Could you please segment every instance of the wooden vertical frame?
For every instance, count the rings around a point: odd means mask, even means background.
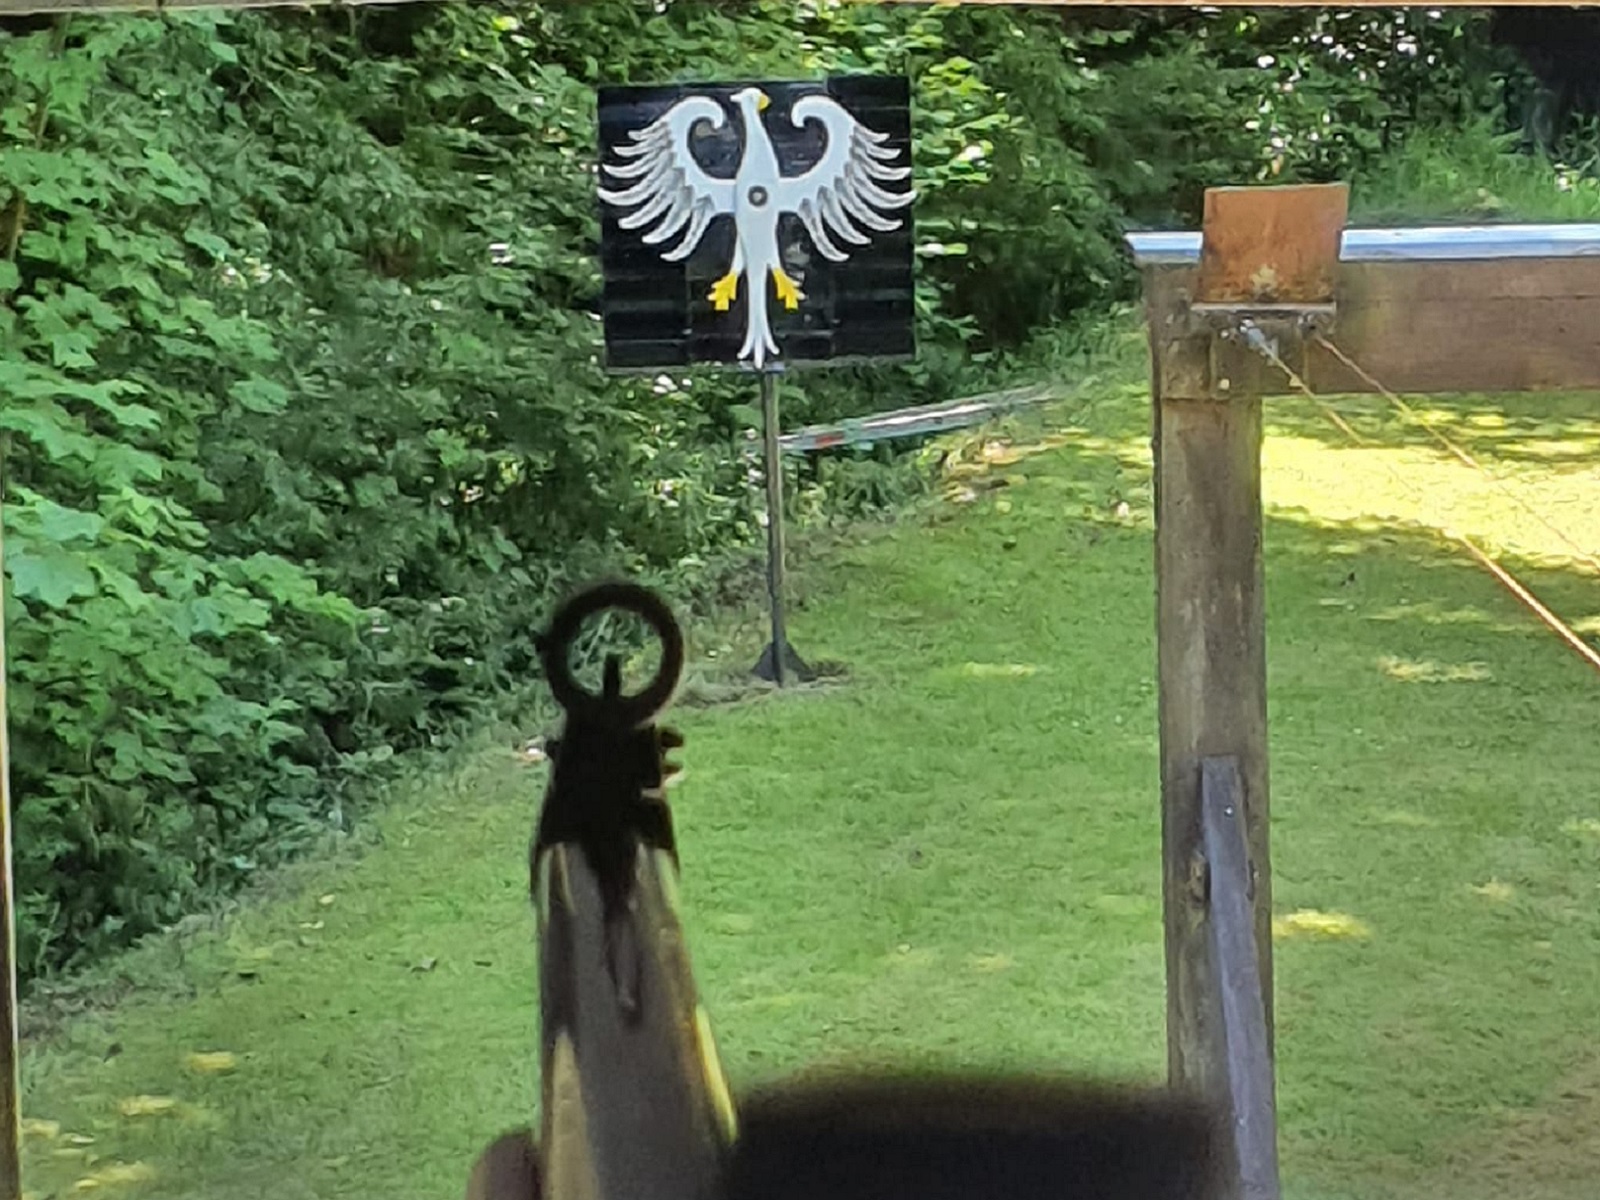
[[[1208,885],[1201,835],[1201,762],[1209,756],[1230,756],[1237,760],[1243,792],[1246,845],[1255,884],[1252,898],[1269,1049],[1273,1017],[1262,518],[1260,487],[1261,397],[1247,392],[1225,400],[1199,399],[1172,391],[1161,330],[1181,318],[1182,297],[1156,276],[1147,280],[1152,330],[1157,612],[1164,918],[1166,946],[1169,1079],[1175,1086],[1214,1095],[1223,1084],[1221,1047],[1210,1011],[1216,990],[1206,925]]]
[[[1207,227],[1201,234],[1145,231],[1127,237],[1143,273],[1151,356],[1155,469],[1162,808],[1170,1076],[1175,1085],[1227,1106],[1234,1125],[1231,1200],[1271,1200],[1276,1194],[1271,908],[1260,473],[1262,398],[1308,387],[1317,393],[1412,392],[1432,394],[1600,389],[1600,223],[1340,229],[1347,201],[1340,189],[1223,189],[1207,196]],[[1213,799],[1225,794],[1228,865],[1215,854],[1223,828],[1213,811],[1211,854],[1203,838],[1207,763]]]
[[[1274,1139],[1272,941],[1261,466],[1263,363],[1222,335],[1230,317],[1334,304],[1348,189],[1338,186],[1216,190],[1208,194],[1199,271],[1179,273],[1147,267],[1145,293],[1151,341],[1164,907],[1170,1083],[1227,1105],[1236,1122],[1242,1119],[1238,1045],[1230,1046],[1216,921],[1224,908],[1255,935],[1252,987],[1260,986],[1260,1008],[1232,995],[1233,1009],[1247,1013],[1252,1056],[1251,1128],[1258,1148]],[[1207,762],[1227,761],[1236,806],[1230,819],[1241,833],[1243,865],[1220,877],[1206,852],[1202,775]],[[1241,1162],[1234,1165],[1251,1194],[1276,1194],[1276,1166],[1265,1186]]]

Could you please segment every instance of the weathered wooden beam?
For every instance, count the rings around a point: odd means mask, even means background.
[[[1600,257],[1448,263],[1344,263],[1339,273],[1337,324],[1330,338],[1372,378],[1394,391],[1427,394],[1535,392],[1600,389]],[[1164,272],[1150,284],[1165,301],[1170,336],[1163,359],[1167,386],[1203,398],[1221,399],[1245,388],[1267,396],[1297,391],[1284,373],[1246,352],[1217,355],[1213,336],[1189,326],[1184,314],[1196,268],[1176,267]],[[1291,350],[1285,359],[1313,390],[1326,394],[1373,392],[1373,386],[1314,342]]]
[[[1169,1077],[1175,1086],[1214,1095],[1225,1052],[1214,1022],[1206,1018],[1217,988],[1206,924],[1206,896],[1201,814],[1201,764],[1208,756],[1227,755],[1238,760],[1249,852],[1257,877],[1254,897],[1261,983],[1270,1046],[1272,1011],[1265,644],[1260,455],[1263,403],[1245,390],[1229,401],[1172,392],[1164,351],[1153,335],[1153,391],[1156,525],[1157,633]],[[1149,288],[1152,329],[1165,322],[1162,291]]]
[[[1600,389],[1600,225],[1572,225],[1502,229],[1348,231],[1334,290],[1338,317],[1330,338],[1370,376],[1392,390],[1417,393],[1510,392]],[[1245,349],[1219,346],[1207,322],[1195,319],[1193,302],[1200,279],[1198,236],[1143,233],[1129,238],[1144,268],[1152,314],[1161,319],[1163,391],[1218,400],[1245,390],[1275,396],[1296,390],[1284,373]],[[1312,389],[1324,393],[1368,393],[1373,387],[1313,341],[1285,348],[1285,360]]]
[[[1190,261],[1145,263],[1145,297],[1151,349],[1156,518],[1157,638],[1169,1078],[1173,1086],[1224,1103],[1247,1138],[1236,1147],[1235,1197],[1266,1200],[1276,1183],[1275,1157],[1268,1163],[1263,1146],[1275,1145],[1272,1088],[1273,1030],[1270,854],[1261,478],[1262,398],[1257,386],[1265,362],[1241,345],[1223,338],[1211,318],[1246,312],[1288,313],[1292,331],[1306,312],[1330,318],[1348,191],[1339,185],[1256,190],[1216,189],[1206,195],[1205,250]],[[1226,760],[1228,827],[1241,840],[1236,856],[1207,843],[1207,762],[1215,805],[1218,760]],[[1209,305],[1213,313],[1197,320],[1194,305]],[[1246,956],[1237,943],[1241,937],[1254,943]]]

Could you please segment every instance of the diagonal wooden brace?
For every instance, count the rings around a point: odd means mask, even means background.
[[[1256,874],[1246,846],[1242,784],[1237,759],[1216,756],[1201,762],[1202,851],[1206,886],[1205,922],[1208,928],[1214,994],[1211,1014],[1223,1045],[1221,1077],[1210,1081],[1215,1101],[1227,1115],[1228,1168],[1234,1195],[1243,1200],[1278,1200],[1281,1196],[1277,1153],[1274,1072],[1263,1001],[1260,964],[1254,937],[1252,905]]]

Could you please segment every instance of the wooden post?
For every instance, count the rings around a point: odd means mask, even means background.
[[[1201,762],[1210,755],[1230,755],[1239,764],[1247,847],[1255,884],[1253,901],[1264,1010],[1271,1049],[1272,1010],[1264,607],[1261,547],[1260,447],[1263,409],[1259,395],[1241,394],[1222,402],[1174,394],[1162,377],[1160,346],[1153,378],[1156,527],[1157,630],[1169,1077],[1174,1086],[1213,1095],[1223,1084],[1223,1051],[1208,1013],[1215,990],[1206,925],[1207,883],[1201,839]],[[1152,311],[1153,327],[1160,328],[1171,314]],[[1171,304],[1156,288],[1155,303]]]
[[[7,664],[3,594],[4,564],[3,504],[6,478],[5,443],[0,440],[0,954],[4,954],[0,966],[0,1200],[20,1200],[22,1193],[20,1151],[21,1135],[20,1078],[13,864],[9,729],[6,682]]]
[[[1308,388],[1315,392],[1522,392],[1600,388],[1594,330],[1600,321],[1600,224],[1344,230],[1347,190],[1335,187],[1218,189],[1208,193],[1202,234],[1136,233],[1128,237],[1144,273],[1152,368],[1164,869],[1170,1077],[1175,1086],[1227,1106],[1233,1127],[1230,1197],[1236,1200],[1276,1197],[1271,917],[1260,464],[1262,397]]]
[[[1338,187],[1217,189],[1207,194],[1204,239],[1198,274],[1147,270],[1145,291],[1151,341],[1156,520],[1157,627],[1169,1076],[1173,1086],[1228,1104],[1237,1123],[1248,1106],[1252,1163],[1235,1161],[1235,1194],[1263,1195],[1258,1180],[1276,1177],[1275,1159],[1265,1172],[1262,1146],[1274,1140],[1272,1078],[1273,1022],[1265,635],[1260,451],[1265,363],[1226,334],[1240,319],[1287,320],[1291,330],[1331,310],[1348,191]],[[1228,761],[1230,830],[1244,842],[1230,873],[1212,869],[1204,832],[1203,763]],[[1246,975],[1259,994],[1259,1008],[1239,997],[1240,968],[1222,963],[1220,947],[1239,948],[1212,925],[1222,909],[1254,932],[1255,954]],[[1252,1046],[1253,1063],[1241,1071],[1240,1045]],[[1217,887],[1241,887],[1245,896],[1213,894]],[[1230,1061],[1229,1013],[1234,1019],[1233,1053]],[[1240,1020],[1257,1025],[1242,1035]]]

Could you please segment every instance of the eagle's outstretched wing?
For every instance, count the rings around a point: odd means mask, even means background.
[[[901,221],[877,211],[902,208],[912,203],[913,191],[889,192],[879,185],[908,178],[911,168],[889,165],[899,153],[883,144],[889,136],[868,129],[832,98],[810,94],[793,103],[789,118],[798,128],[815,119],[823,125],[827,143],[822,159],[799,176],[783,179],[778,186],[777,207],[799,215],[820,254],[833,261],[843,261],[849,252],[839,249],[834,237],[855,245],[866,245],[870,239],[863,229],[886,233],[900,227]]]
[[[690,96],[675,104],[653,123],[630,134],[631,141],[614,147],[616,154],[628,161],[620,165],[605,164],[603,169],[626,185],[619,190],[599,189],[600,199],[621,208],[643,205],[618,221],[623,228],[631,230],[653,225],[640,239],[650,245],[659,244],[684,230],[680,243],[660,256],[669,262],[685,259],[693,252],[714,216],[733,213],[734,182],[709,175],[695,160],[688,144],[694,124],[704,119],[718,130],[728,121],[722,106],[707,96]]]

